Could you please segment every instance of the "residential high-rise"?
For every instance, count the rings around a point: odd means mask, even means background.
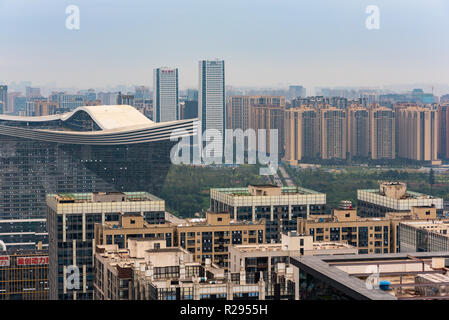
[[[146,192],[113,192],[109,193],[74,193],[48,194],[46,198],[49,241],[49,266],[50,300],[93,300],[94,264],[93,258],[95,245],[94,232],[95,224],[110,221],[117,221],[121,215],[132,214],[140,215],[147,221],[157,224],[165,222],[165,205],[164,201]],[[68,275],[79,273],[79,287],[72,283]],[[120,237],[116,238],[114,243],[119,243]]]
[[[438,163],[438,156],[437,152],[438,146],[438,114],[437,110],[428,108],[413,106],[415,107],[396,108],[396,113],[398,149],[398,157],[408,159],[419,161],[427,161],[433,163]]]
[[[2,114],[7,113],[8,107],[8,92],[7,94],[8,89],[7,85],[0,85],[0,114]]]
[[[256,105],[268,105],[281,107],[285,107],[286,103],[285,101],[285,97],[279,96],[230,96],[227,101],[227,120],[228,118],[227,128],[234,129],[241,129],[245,131],[250,128],[250,124],[252,112],[252,107]]]
[[[179,120],[179,116],[178,77],[178,68],[163,68],[158,68],[154,69],[153,90],[153,121],[157,122],[161,122]]]
[[[0,180],[2,184],[0,191],[0,227],[2,238],[8,247],[35,248],[40,241],[45,249],[48,243],[46,227],[46,213],[45,196],[49,193],[55,193],[129,191],[147,191],[157,195],[160,191],[166,175],[171,165],[170,150],[177,141],[169,141],[174,129],[183,129],[192,136],[196,127],[196,122],[189,120],[176,121],[168,126],[164,123],[155,124],[131,106],[116,106],[91,106],[81,107],[70,113],[47,116],[43,118],[9,116],[5,115],[0,116],[0,149],[2,153],[2,160],[0,164]]]
[[[438,138],[439,142],[438,149],[438,157],[441,159],[449,159],[449,126],[448,128],[449,120],[449,103],[444,103],[438,107]]]
[[[221,139],[217,137],[217,139],[209,143],[213,145],[214,150],[222,150],[224,138],[224,131],[226,127],[225,118],[225,65],[224,60],[215,59],[217,60],[201,60],[199,63],[199,80],[198,103],[198,118],[201,124],[201,130],[206,139],[208,139],[208,129],[217,130],[221,135]],[[223,155],[217,154],[213,157],[220,157]]]
[[[333,107],[320,109],[321,135],[321,155],[322,159],[346,159],[347,147],[347,141],[346,110],[340,109]]]
[[[369,127],[369,112],[366,108],[360,107],[351,107],[347,109],[347,148],[349,153],[351,157],[358,157],[367,158],[369,155],[370,132]]]
[[[320,131],[319,110],[313,108],[303,107],[287,109],[284,114],[284,126],[285,154],[283,160],[296,166],[298,162],[304,159],[309,159],[318,157],[320,153]]]
[[[284,151],[284,116],[285,108],[284,106],[268,105],[251,105],[250,128],[254,129],[256,133],[257,151],[270,153],[276,152],[281,155]],[[258,130],[266,130],[265,139],[265,147],[259,140],[261,134]],[[276,131],[277,129],[277,141],[276,150],[271,144],[272,136]]]
[[[379,107],[370,110],[370,149],[371,159],[395,159],[396,155],[396,143],[395,113],[393,110],[383,107]]]

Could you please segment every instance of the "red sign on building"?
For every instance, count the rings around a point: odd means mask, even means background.
[[[0,256],[0,267],[5,266],[10,266],[10,257],[8,256]]]
[[[49,262],[49,257],[47,256],[37,256],[33,257],[18,257],[17,260],[17,265],[19,266],[38,265],[47,265]]]

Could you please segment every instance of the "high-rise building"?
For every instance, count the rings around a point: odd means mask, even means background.
[[[7,113],[8,107],[8,89],[7,85],[0,85],[0,114],[4,114]]]
[[[347,141],[346,110],[340,109],[333,107],[320,109],[321,135],[321,155],[322,159],[346,159],[347,147]]]
[[[372,159],[395,159],[396,155],[396,144],[395,112],[389,108],[381,107],[370,109],[370,154]]]
[[[443,103],[438,108],[438,138],[439,142],[438,147],[438,157],[441,159],[449,159],[449,126],[448,128],[449,120],[449,103]]]
[[[351,157],[356,157],[367,158],[369,155],[370,132],[369,127],[370,123],[369,120],[369,113],[368,109],[361,107],[351,107],[347,109],[347,145],[348,151]]]
[[[116,192],[109,193],[76,193],[48,194],[46,198],[49,241],[49,266],[50,300],[93,300],[94,264],[93,258],[95,245],[94,232],[95,224],[119,220],[120,215],[133,214],[141,215],[146,221],[150,221],[156,224],[165,222],[165,203],[160,199],[146,192],[132,192],[128,193]],[[67,275],[73,273],[78,274],[79,286],[71,285],[72,283]]]
[[[396,119],[398,157],[408,159],[419,161],[425,161],[433,163],[439,163],[437,151],[438,147],[438,137],[439,133],[438,128],[438,110],[416,106],[414,107],[396,108]]]
[[[289,99],[301,98],[305,98],[306,96],[306,88],[302,87],[304,86],[296,85],[291,85],[293,86],[289,86]]]
[[[284,114],[284,127],[285,155],[283,160],[293,165],[297,165],[298,161],[319,157],[320,151],[320,131],[319,110],[313,108],[303,107],[287,109]]]
[[[251,105],[250,128],[254,129],[256,133],[257,147],[257,151],[262,152],[272,153],[277,150],[278,155],[284,153],[284,116],[285,108],[284,106],[268,105],[258,105]],[[265,146],[259,142],[260,134],[259,130],[266,130],[265,141]],[[277,144],[276,149],[271,145],[272,135],[277,131]]]
[[[268,105],[280,107],[285,107],[286,103],[285,101],[285,97],[279,96],[230,96],[227,101],[227,128],[234,129],[241,129],[245,131],[252,126],[250,126],[252,111],[253,113],[252,107],[258,105]]]
[[[179,103],[178,90],[178,68],[158,68],[154,69],[153,90],[153,121],[158,122],[172,121],[180,119],[178,107]]]
[[[201,124],[201,130],[207,140],[209,135],[207,131],[208,129],[217,130],[221,135],[221,139],[218,138],[212,142],[209,143],[213,145],[214,150],[223,150],[224,135],[224,131],[226,127],[225,118],[225,65],[224,60],[215,59],[217,60],[201,60],[199,63],[199,80],[198,103],[198,118]],[[221,157],[223,154],[217,154],[213,157]]]
[[[2,153],[2,160],[0,164],[0,230],[8,247],[35,248],[40,241],[45,249],[47,245],[45,194],[52,193],[131,191],[144,191],[159,194],[170,165],[170,150],[177,141],[169,141],[173,130],[182,129],[193,135],[197,124],[192,120],[185,120],[173,123],[168,127],[163,123],[155,124],[131,106],[94,106],[80,107],[71,113],[46,116],[45,118],[21,117],[4,115],[0,116],[0,149]]]

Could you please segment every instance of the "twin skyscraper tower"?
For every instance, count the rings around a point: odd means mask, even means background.
[[[215,59],[217,60],[203,60],[199,61],[198,111],[198,118],[201,123],[202,131],[213,129],[218,130],[223,135],[225,127],[225,69],[224,60]],[[154,68],[153,95],[153,121],[160,122],[174,121],[180,119],[179,104],[179,80],[177,68],[164,68]]]

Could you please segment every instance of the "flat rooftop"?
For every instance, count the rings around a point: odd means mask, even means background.
[[[60,203],[83,203],[106,202],[124,202],[147,201],[163,201],[163,200],[147,192],[110,192],[100,193],[66,193],[50,194],[47,196],[54,198]]]
[[[449,279],[448,275],[449,253],[435,252],[405,253],[361,255],[319,256],[302,256],[292,258],[292,264],[304,271],[323,281],[352,298],[360,300],[412,300],[449,299]],[[367,278],[375,276],[375,272],[379,273],[379,283],[383,281],[387,286],[386,290],[367,287]]]

